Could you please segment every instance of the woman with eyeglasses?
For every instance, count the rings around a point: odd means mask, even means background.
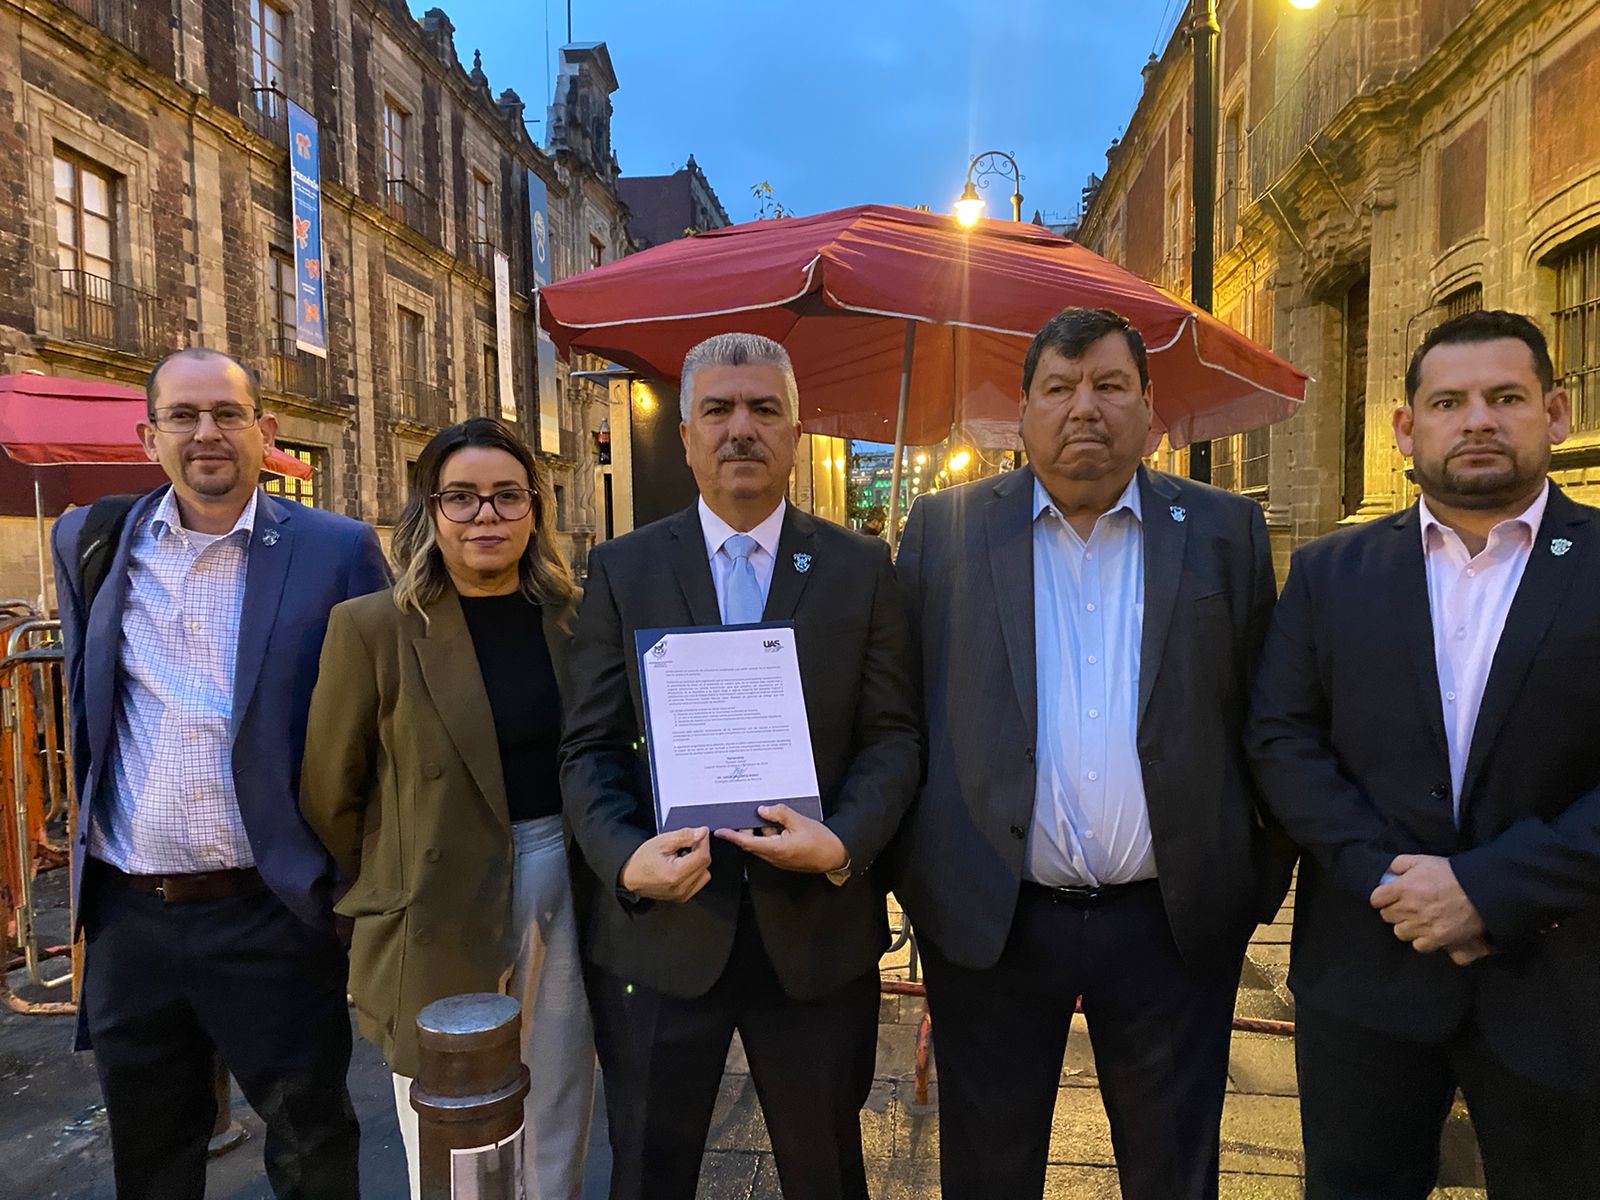
[[[555,546],[548,484],[526,444],[497,419],[478,417],[440,431],[417,459],[412,495],[394,532],[392,552],[399,580],[391,590],[338,605],[332,612],[311,707],[301,789],[301,809],[334,858],[345,888],[335,912],[352,920],[349,987],[361,1032],[383,1050],[392,1071],[413,1196],[419,1195],[417,1119],[408,1095],[417,1067],[416,1014],[435,999],[466,992],[507,991],[522,1003],[523,1057],[533,1081],[525,1106],[524,1159],[530,1200],[578,1200],[594,1090],[592,1031],[583,989],[557,769],[566,658],[578,592]]]

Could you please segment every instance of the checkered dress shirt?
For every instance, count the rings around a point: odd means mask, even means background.
[[[114,744],[107,781],[109,803],[97,804],[90,834],[89,853],[130,874],[173,874],[252,866],[255,862],[238,807],[232,772],[232,712],[241,609],[245,591],[247,558],[258,498],[254,493],[233,529],[217,538],[185,530],[170,489],[153,513],[133,530],[120,646]]]

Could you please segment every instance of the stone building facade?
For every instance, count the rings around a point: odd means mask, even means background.
[[[559,125],[548,149],[529,136],[523,103],[512,90],[494,95],[480,67],[458,58],[449,19],[437,8],[416,19],[401,0],[0,0],[0,335],[0,346],[13,346],[0,372],[29,364],[57,374],[137,384],[163,352],[198,343],[226,350],[257,369],[286,447],[313,463],[312,481],[280,485],[304,499],[384,526],[405,503],[409,465],[438,427],[473,414],[501,411],[493,253],[510,257],[512,377],[517,421],[538,445],[528,184],[530,172],[548,188],[558,276],[625,253],[628,246],[609,145],[609,102],[598,128],[605,154],[576,153]],[[297,350],[286,114],[290,99],[307,110],[319,125],[326,359]],[[582,399],[563,397],[560,444],[538,444],[566,498],[559,514],[577,562],[593,538],[592,457]]]
[[[1542,322],[1575,407],[1575,435],[1556,455],[1556,475],[1582,499],[1600,499],[1600,122],[1587,113],[1600,89],[1600,7],[1588,0],[1324,0],[1315,10],[1299,11],[1282,0],[1223,0],[1219,46],[1220,109],[1215,308],[1219,316],[1312,375],[1305,406],[1289,420],[1215,444],[1214,479],[1261,498],[1281,559],[1293,548],[1344,521],[1365,519],[1404,507],[1415,495],[1392,439],[1390,413],[1403,398],[1403,372],[1412,349],[1433,324],[1456,312],[1481,307],[1518,308]],[[1085,244],[1185,296],[1189,286],[1192,62],[1184,28],[1147,67],[1144,93],[1088,206],[1078,235]],[[1166,465],[1182,471],[1187,456],[1161,452]]]
[[[625,177],[619,181],[620,194],[630,211],[628,230],[636,246],[642,249],[672,241],[688,234],[728,226],[731,222],[714,189],[691,152],[684,166],[667,175]]]

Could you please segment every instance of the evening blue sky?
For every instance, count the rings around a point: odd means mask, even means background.
[[[606,42],[619,79],[613,127],[614,148],[625,176],[669,173],[693,153],[735,222],[757,215],[750,185],[769,180],[780,203],[798,215],[869,201],[951,209],[971,154],[996,147],[1014,153],[1023,171],[1024,219],[1040,208],[1049,222],[1071,219],[1089,172],[1103,172],[1105,149],[1126,123],[1140,95],[1140,69],[1160,36],[1163,45],[1187,0],[814,0],[801,4],[728,0],[573,0],[573,40]],[[566,0],[443,0],[465,64],[477,48],[494,92],[513,86],[527,103],[529,117],[544,119],[557,48],[565,40]],[[989,216],[1009,216],[1009,186],[997,182],[986,192]],[[550,68],[546,70],[547,7]],[[542,142],[542,124],[529,129]]]

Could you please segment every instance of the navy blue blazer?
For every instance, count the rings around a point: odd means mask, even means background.
[[[1600,524],[1595,509],[1574,502],[1555,486],[1494,655],[1468,757],[1456,821],[1417,506],[1328,535],[1296,551],[1258,672],[1247,741],[1266,799],[1290,835],[1303,847],[1289,981],[1298,1002],[1360,1025],[1420,1041],[1441,1042],[1472,1020],[1505,1063],[1532,1077],[1583,1085],[1600,1066],[1600,740],[1593,729],[1600,696]],[[1442,953],[1419,954],[1400,941],[1367,900],[1394,856],[1404,853],[1447,856],[1498,952],[1462,969]]]
[[[263,493],[259,495],[242,607],[233,707],[233,774],[241,817],[264,882],[289,909],[310,925],[331,926],[331,859],[299,814],[298,789],[308,709],[329,612],[340,601],[388,587],[391,578],[379,540],[370,525]],[[107,784],[106,767],[112,748],[122,621],[132,531],[147,521],[168,488],[164,486],[135,503],[102,588],[86,613],[78,577],[78,538],[89,509],[77,508],[59,517],[52,532],[52,550],[64,644],[76,791],[79,798],[79,835],[73,847],[73,907],[76,915],[89,827]]]

